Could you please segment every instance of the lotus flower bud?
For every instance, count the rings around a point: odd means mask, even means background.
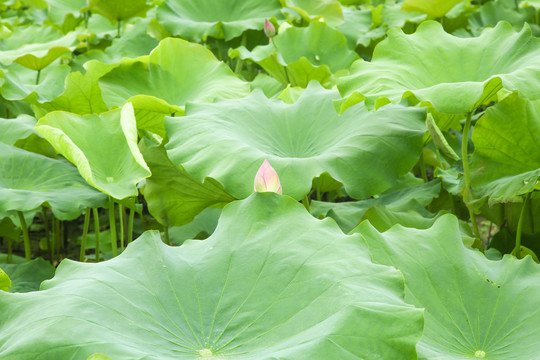
[[[254,191],[259,192],[275,192],[282,195],[282,190],[279,179],[278,175],[267,160],[266,158],[263,163],[257,172],[254,182]]]
[[[265,19],[264,30],[266,36],[271,39],[272,38],[275,36],[276,32],[274,25],[267,19]]]

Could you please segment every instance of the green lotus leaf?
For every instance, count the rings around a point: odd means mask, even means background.
[[[351,48],[355,48],[359,44],[366,47],[371,43],[372,37],[368,35],[372,27],[372,9],[358,10],[353,10],[353,8],[343,7],[344,22],[337,29],[345,35]]]
[[[282,19],[280,0],[231,0],[227,1],[217,0],[166,0],[157,9],[157,20],[173,35],[193,41],[206,41],[208,36],[219,39],[229,40],[239,36],[246,30],[263,30],[265,19],[275,18]]]
[[[31,261],[20,264],[0,264],[0,272],[3,270],[11,279],[12,284],[9,291],[13,293],[18,292],[27,292],[39,290],[40,284],[45,280],[51,279],[54,275],[55,269],[52,265],[40,258],[38,258]]]
[[[189,101],[211,102],[218,98],[232,98],[246,96],[249,92],[249,84],[240,80],[227,65],[218,61],[210,51],[201,45],[187,42],[181,39],[165,38],[149,55],[132,60],[125,59],[99,80],[99,85],[102,90],[104,100],[108,107],[121,106],[128,101],[132,102],[136,111],[149,111],[155,114],[147,123],[146,127],[151,129],[159,126],[163,129],[162,123],[164,115],[183,114],[185,103]],[[141,122],[138,128],[145,128]]]
[[[209,206],[229,202],[236,200],[214,179],[205,179],[202,183],[194,178],[181,167],[174,165],[168,157],[163,147],[141,145],[144,157],[154,175],[147,179],[144,191],[145,199],[148,205],[149,212],[161,223],[166,226],[180,226],[191,222],[196,215]]]
[[[100,89],[97,82],[97,73],[90,71],[83,75],[81,72],[76,71],[68,74],[65,80],[65,89],[63,93],[50,101],[42,103],[33,103],[35,112],[38,117],[43,117],[46,113],[59,110],[81,115],[90,114],[98,114],[107,111],[108,109],[102,97]]]
[[[390,187],[395,179],[409,171],[417,160],[422,147],[422,137],[425,131],[425,113],[422,109],[393,106],[378,112],[369,112],[361,104],[350,108],[339,116],[334,109],[332,100],[339,97],[336,91],[326,90],[313,81],[294,104],[287,104],[277,100],[269,100],[259,91],[253,92],[248,98],[222,101],[212,104],[190,104],[185,117],[166,118],[165,125],[170,140],[166,146],[168,154],[174,164],[183,166],[187,172],[199,181],[209,177],[219,181],[230,194],[237,198],[244,198],[253,192],[253,180],[265,157],[278,173],[284,193],[300,200],[310,191],[313,178],[326,171],[335,179],[343,183],[347,192],[351,197],[361,199],[381,192]]]
[[[427,16],[421,13],[415,12],[406,11],[401,8],[401,4],[398,3],[393,5],[388,4],[381,8],[381,18],[380,20],[382,24],[386,25],[387,28],[391,28],[396,26],[402,28],[406,26],[407,22],[417,24],[425,20]]]
[[[300,204],[285,195],[255,193],[247,200],[232,203],[225,208],[216,231],[205,241],[189,241],[179,247],[170,247],[162,243],[157,232],[146,232],[115,259],[98,264],[87,264],[64,260],[53,279],[42,284],[42,291],[24,294],[0,293],[4,316],[0,317],[0,358],[14,358],[18,353],[30,357],[85,358],[97,352],[116,360],[183,358],[244,359],[411,359],[416,358],[415,345],[421,335],[423,322],[422,311],[403,302],[403,283],[401,274],[392,268],[371,263],[369,255],[359,236],[345,236],[333,221],[319,221],[310,216]]]
[[[396,267],[404,274],[406,286],[406,301],[425,309],[425,332],[417,347],[419,359],[474,359],[478,358],[508,360],[534,358],[540,349],[540,344],[534,330],[540,320],[540,314],[535,300],[540,294],[540,270],[530,257],[520,260],[507,255],[500,261],[490,261],[480,251],[466,249],[462,243],[457,218],[452,215],[444,215],[427,231],[396,226],[381,235],[366,222],[362,223],[357,230],[361,233],[369,248],[374,262]]]
[[[402,9],[410,12],[414,12],[425,13],[434,17],[442,17],[456,5],[464,0],[405,0],[402,5]]]
[[[345,233],[349,233],[353,228],[359,224],[368,210],[374,206],[380,205],[384,205],[388,210],[397,212],[410,211],[415,211],[421,214],[426,212],[425,208],[432,200],[438,196],[441,190],[441,181],[437,179],[424,184],[421,179],[413,178],[418,180],[409,186],[403,187],[395,186],[382,193],[376,198],[352,202],[343,202],[335,203],[316,201],[312,201],[310,208],[311,213],[316,217],[323,216],[327,216],[333,218]]]
[[[87,3],[86,0],[47,0],[48,6],[48,16],[54,23],[59,24],[63,24],[68,16],[76,17],[80,17],[82,12],[86,11],[87,7]]]
[[[64,90],[64,82],[70,71],[69,66],[63,64],[47,67],[38,74],[37,72],[24,67],[18,64],[12,64],[4,72],[4,83],[1,88],[2,95],[5,99],[13,101],[20,100],[31,103],[41,103],[50,101],[59,96]]]
[[[64,53],[72,51],[76,46],[77,42],[75,33],[70,33],[64,36],[61,32],[51,27],[41,26],[30,26],[26,27],[18,27],[9,38],[0,40],[0,62],[6,65],[16,62],[35,71],[43,69]]]
[[[72,220],[80,216],[81,210],[86,207],[101,207],[107,199],[102,194],[89,187],[79,175],[74,167],[64,161],[57,160],[23,150],[0,142],[0,167],[2,171],[0,175],[0,218],[18,211],[26,212],[38,209],[45,203],[51,207],[55,217],[61,220]]]
[[[181,226],[169,228],[169,237],[171,244],[180,245],[189,239],[205,239],[214,232],[221,214],[221,209],[208,207],[199,214],[188,224]]]
[[[117,109],[98,115],[93,114],[81,116],[71,113],[60,111],[56,111],[49,113],[39,120],[35,129],[42,135],[54,146],[55,150],[76,165],[82,177],[91,185],[115,198],[120,199],[139,194],[136,185],[151,174],[137,146],[137,136],[136,123],[132,107],[129,102],[121,109]]]
[[[0,268],[0,291],[9,291],[9,290],[11,287],[11,281],[8,275]]]
[[[516,10],[514,1],[506,2],[498,1],[496,2],[488,2],[482,5],[479,10],[472,13],[468,20],[469,28],[476,34],[480,34],[482,30],[489,26],[495,26],[499,21],[503,20],[509,22],[518,32],[525,22],[534,23],[535,9],[531,7],[528,7]]]
[[[446,213],[444,212],[440,212],[436,214],[429,213],[427,210],[423,209],[419,212],[414,210],[407,210],[399,211],[391,210],[388,206],[382,205],[374,205],[367,210],[362,217],[361,222],[366,220],[376,229],[380,232],[383,232],[398,224],[404,227],[420,229],[426,229],[431,227],[439,217]]]
[[[0,118],[0,142],[10,145],[14,145],[17,140],[25,138],[32,134],[36,133],[34,126],[37,120],[31,116],[24,114],[20,114],[17,118],[9,119]]]
[[[262,46],[257,46],[250,52],[244,47],[231,51],[231,57],[238,56],[242,59],[248,59],[258,64],[271,75],[284,84],[289,84],[306,87],[310,80],[317,80],[323,84],[328,81],[332,73],[349,68],[350,66],[359,56],[348,48],[346,38],[338,31],[321,22],[311,22],[309,26],[304,28],[290,27],[272,39],[272,43]]]
[[[477,38],[458,38],[445,33],[441,25],[433,21],[426,21],[419,26],[416,34],[406,35],[400,30],[396,28],[390,30],[387,39],[377,45],[371,62],[359,60],[352,65],[351,75],[340,79],[338,87],[342,95],[355,98],[354,102],[365,100],[367,106],[377,108],[390,102],[398,102],[407,97],[413,102],[419,101],[423,104],[430,104],[438,111],[449,114],[457,114],[469,112],[489,100],[496,100],[495,94],[502,88],[511,91],[519,90],[520,96],[529,99],[540,99],[540,89],[536,80],[540,75],[540,39],[531,37],[531,30],[526,24],[519,33],[514,32],[510,24],[501,21],[494,29],[487,29]]]
[[[113,1],[105,0],[87,0],[89,10],[105,17],[114,24],[118,21],[125,21],[136,16],[144,16],[150,7],[146,2],[146,0],[117,0]]]
[[[472,158],[471,171],[471,178],[473,189],[478,196],[488,196],[490,205],[496,202],[520,201],[521,196],[534,190],[540,176],[540,154],[538,150],[540,142],[540,101],[525,101],[514,95],[507,98],[495,106],[488,108],[484,116],[479,120],[474,128],[472,138],[475,145],[475,151]]]
[[[330,25],[334,27],[338,26],[343,23],[343,13],[341,3],[336,0],[280,0],[283,6],[295,10],[304,20],[309,21],[323,19]]]

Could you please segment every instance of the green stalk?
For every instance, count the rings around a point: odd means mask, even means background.
[[[39,70],[37,70],[37,74],[35,82],[36,86],[37,85],[39,84],[41,69]]]
[[[467,113],[466,118],[466,122],[463,129],[462,144],[461,145],[462,160],[464,171],[464,176],[465,184],[463,197],[466,205],[468,209],[475,237],[480,240],[480,236],[476,219],[474,212],[472,208],[469,204],[472,199],[471,195],[470,180],[470,172],[468,156],[468,144],[469,132],[471,124],[472,118],[472,111]]]
[[[7,240],[8,251],[7,258],[7,263],[9,264],[13,263],[12,254],[12,248],[13,240],[9,238]]]
[[[109,215],[110,233],[113,257],[116,257],[118,255],[117,240],[116,228],[115,211],[115,207],[113,198],[110,195],[109,200]]]
[[[316,192],[317,200],[321,202],[322,196],[320,189],[320,178],[321,177],[317,178],[316,187]]]
[[[95,239],[95,246],[96,262],[100,262],[100,243],[99,236],[100,232],[99,217],[98,209],[97,208],[93,208],[94,225]]]
[[[528,210],[529,215],[530,231],[531,233],[535,233],[535,227],[534,225],[535,221],[533,212],[533,208],[532,201],[528,203],[530,204],[529,205]]]
[[[90,208],[87,207],[85,210],[85,214],[84,221],[82,237],[81,243],[80,254],[80,261],[83,262],[85,257],[85,253],[87,240],[87,236],[89,227],[90,217]]]
[[[517,227],[515,248],[513,252],[515,256],[519,259],[521,259],[521,240],[522,230],[523,220],[525,212],[525,208],[527,207],[527,203],[530,197],[530,191],[526,196],[524,200],[524,201],[520,214]]]
[[[31,259],[31,251],[29,235],[27,225],[22,212],[21,211],[17,211],[18,216],[20,221],[23,234],[24,244],[25,253],[25,257],[26,261],[30,261]]]
[[[421,173],[422,178],[425,184],[426,183],[428,182],[427,174],[424,161],[424,155],[423,150],[422,150],[419,161],[419,165]]]
[[[283,66],[285,73],[287,84],[291,84],[287,68],[286,66]],[[279,55],[279,51],[277,46],[274,41],[273,42],[271,38],[270,41],[273,45],[276,50],[276,59]]]
[[[243,61],[239,56],[238,58],[235,69],[235,73],[239,76],[243,67]],[[247,32],[244,32],[242,36],[241,43],[242,46],[245,46],[247,42]]]
[[[133,239],[133,226],[135,211],[132,209],[130,209],[128,224],[128,235],[127,244],[129,244]]]
[[[55,253],[56,235],[57,231],[56,224],[54,216],[53,219],[51,221],[51,236],[50,243],[51,261],[54,266],[55,257]]]
[[[310,212],[310,207],[309,198],[307,194],[302,201],[302,203],[308,212]]]
[[[44,224],[46,234],[48,251],[49,260],[52,266],[53,262],[53,256],[51,240],[51,235],[48,222],[48,218],[46,212],[46,208],[42,206],[41,217],[42,215],[42,220]]]
[[[169,235],[168,225],[165,225],[164,228],[164,234],[165,242],[167,245],[171,245]]]
[[[118,20],[117,31],[117,33],[116,38],[120,38],[121,36],[121,20]]]
[[[124,226],[125,210],[124,206],[121,204],[119,204],[119,216],[120,236],[120,246],[122,252],[124,249]]]

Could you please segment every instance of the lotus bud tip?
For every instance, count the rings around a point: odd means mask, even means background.
[[[275,192],[282,195],[282,189],[279,178],[277,173],[270,164],[266,158],[263,163],[258,170],[255,177],[254,182],[254,192]]]
[[[274,25],[267,19],[265,19],[264,30],[265,35],[269,38],[271,39],[272,38],[275,36],[276,32]]]

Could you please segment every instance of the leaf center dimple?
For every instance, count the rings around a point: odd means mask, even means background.
[[[475,353],[475,357],[478,358],[485,358],[486,354],[485,352],[481,350],[477,350]]]

